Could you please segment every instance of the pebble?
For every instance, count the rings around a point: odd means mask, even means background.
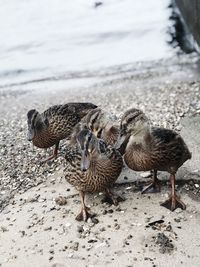
[[[67,198],[62,196],[60,196],[55,199],[56,204],[62,206],[67,204]]]
[[[2,232],[6,232],[9,231],[8,228],[4,227],[6,226],[1,226],[0,229]]]
[[[78,224],[77,229],[78,233],[82,233],[84,231],[83,226],[79,226]]]
[[[104,227],[102,227],[98,230],[102,232],[107,230],[106,229],[105,227]]]
[[[74,254],[73,253],[69,253],[67,256],[68,258],[72,258]]]
[[[114,225],[114,229],[117,230],[121,229],[120,228],[120,225],[116,223]]]
[[[181,218],[174,218],[174,221],[178,223],[181,222]]]
[[[49,227],[45,227],[44,230],[45,231],[51,231],[52,230],[52,226],[47,226]]]
[[[79,242],[74,242],[68,247],[71,249],[75,251],[78,251],[79,246]]]
[[[93,225],[94,224],[98,224],[99,222],[99,220],[97,218],[93,217],[92,220]]]
[[[53,249],[51,249],[50,248],[49,253],[54,254],[55,253]]]
[[[87,241],[89,242],[87,243],[94,243],[99,241],[95,239],[91,239]]]

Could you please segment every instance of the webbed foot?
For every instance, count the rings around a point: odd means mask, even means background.
[[[143,188],[141,193],[143,194],[146,193],[156,193],[160,192],[161,188],[160,182],[157,178],[157,180],[150,183],[150,184]]]
[[[170,198],[161,204],[161,206],[165,207],[170,210],[173,211],[178,208],[180,208],[184,210],[186,209],[186,205],[181,201],[179,197],[175,196],[173,197],[171,196]]]
[[[86,208],[81,210],[81,212],[77,215],[75,219],[78,221],[85,221],[85,223],[88,219],[89,218],[93,217],[95,215],[93,215],[88,212],[89,208],[87,206]]]

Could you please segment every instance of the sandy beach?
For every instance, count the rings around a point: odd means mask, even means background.
[[[92,79],[86,75],[78,80],[65,81],[61,84],[55,82],[50,90],[47,85],[43,90],[30,89],[25,86],[14,90],[8,88],[0,92],[0,149],[1,153],[0,170],[0,267],[30,267],[35,266],[68,267],[79,266],[90,267],[94,266],[145,267],[189,266],[198,267],[200,259],[199,253],[200,245],[200,213],[199,209],[200,191],[199,138],[200,112],[200,81],[198,75],[198,60],[195,56],[192,55],[146,63],[139,63],[93,73]],[[149,181],[148,174],[131,171],[125,168],[112,190],[126,199],[116,207],[101,202],[102,196],[97,194],[87,196],[87,203],[96,215],[96,220],[89,220],[85,223],[75,222],[75,217],[80,207],[79,197],[75,189],[68,184],[63,178],[63,157],[45,164],[40,164],[40,159],[51,153],[51,149],[45,151],[32,146],[26,139],[27,130],[26,115],[29,109],[35,108],[42,112],[51,105],[72,102],[91,102],[111,113],[113,117],[118,120],[125,110],[131,107],[141,108],[148,116],[153,124],[176,130],[182,134],[193,156],[192,160],[185,163],[177,173],[177,190],[188,207],[185,211],[177,209],[174,213],[159,205],[167,198],[169,191],[169,175],[165,173],[158,173],[162,181],[161,193],[141,195],[141,185]],[[60,196],[66,197],[66,204],[62,206],[56,204],[55,199]],[[64,139],[61,144],[61,154],[67,144]]]

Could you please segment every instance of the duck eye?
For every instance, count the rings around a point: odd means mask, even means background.
[[[127,122],[128,123],[129,123],[134,120],[133,119],[132,117],[128,119]]]

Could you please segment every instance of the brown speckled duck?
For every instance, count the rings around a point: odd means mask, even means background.
[[[109,145],[114,145],[118,139],[119,133],[119,126],[110,119],[108,114],[104,112],[100,108],[96,108],[90,111],[89,111],[87,115],[77,124],[73,131],[71,140],[72,144],[76,142],[76,136],[78,132],[82,129],[87,128],[91,130],[95,136],[102,139]]]
[[[33,109],[28,111],[27,115],[28,131],[28,140],[33,142],[33,146],[34,145],[40,148],[48,148],[55,145],[55,147],[53,155],[42,161],[44,162],[53,158],[57,157],[58,149],[59,145],[59,141],[65,138],[69,138],[72,132],[75,125],[91,110],[97,107],[97,106],[91,103],[69,103],[62,105],[56,105],[51,107],[42,113],[40,114],[37,110]]]
[[[129,109],[122,117],[120,127],[120,137],[118,145],[123,142],[127,143],[124,156],[124,160],[128,167],[136,171],[145,171],[154,170],[153,182],[142,191],[147,192],[150,190],[156,191],[160,190],[160,184],[157,175],[157,171],[166,171],[170,173],[171,189],[171,197],[166,201],[162,205],[172,210],[172,211],[179,207],[185,210],[186,206],[177,196],[175,190],[175,175],[179,167],[186,161],[191,158],[191,154],[181,136],[177,133],[171,130],[162,128],[151,127],[148,119],[143,112],[137,109]]]
[[[110,188],[117,179],[120,174],[122,169],[123,161],[120,153],[114,148],[105,144],[103,140],[96,138],[94,134],[88,129],[83,129],[78,133],[76,137],[77,143],[75,146],[70,146],[66,148],[66,166],[64,171],[66,180],[78,190],[80,195],[82,208],[80,214],[77,215],[76,219],[80,221],[81,220],[87,220],[90,215],[84,201],[85,193],[88,192],[97,192],[104,191],[109,198],[111,199],[113,204],[117,204],[117,201],[110,191]]]

